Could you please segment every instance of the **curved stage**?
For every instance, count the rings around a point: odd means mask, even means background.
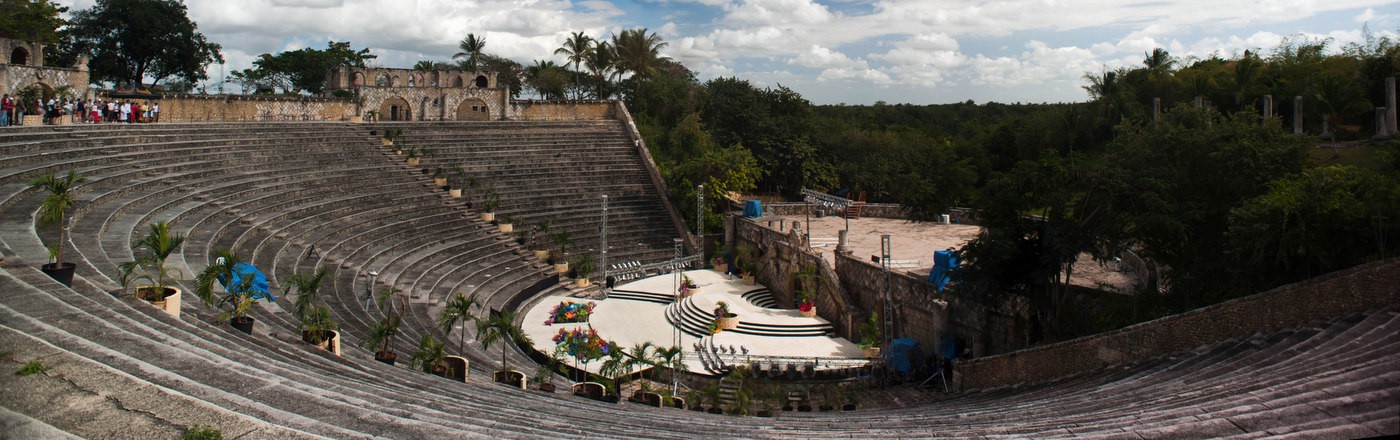
[[[747,285],[740,280],[711,270],[693,270],[684,272],[698,287],[699,293],[674,301],[677,279],[673,274],[658,275],[616,286],[607,299],[574,298],[559,294],[542,298],[525,313],[522,329],[533,339],[535,350],[548,354],[556,348],[552,338],[561,330],[592,329],[602,338],[623,347],[645,342],[664,347],[673,345],[674,330],[679,326],[684,359],[690,372],[698,374],[719,374],[726,368],[746,364],[769,368],[783,369],[790,365],[796,369],[832,370],[864,367],[869,363],[857,345],[845,339],[831,336],[831,323],[819,317],[802,317],[796,309],[779,309],[762,285]],[[596,303],[588,322],[546,324],[552,310],[563,301],[586,304],[591,301]],[[736,329],[722,331],[710,337],[704,335],[719,301],[726,302],[731,312],[738,315],[739,325]],[[601,364],[600,360],[577,366],[597,374]]]

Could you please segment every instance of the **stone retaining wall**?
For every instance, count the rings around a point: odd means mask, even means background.
[[[791,307],[795,300],[797,287],[796,273],[809,264],[817,267],[820,280],[813,302],[819,316],[831,322],[837,335],[852,340],[856,337],[855,330],[868,312],[860,310],[853,304],[843,290],[836,272],[819,254],[802,245],[800,234],[791,229],[786,233],[763,226],[752,220],[731,214],[734,224],[734,241],[736,245],[746,245],[754,248],[758,257],[757,282],[771,289],[774,299],[781,305]]]
[[[824,211],[825,215],[835,216],[840,214],[831,209],[799,202],[765,203],[763,207],[766,213],[778,215],[793,216],[810,215],[814,217],[818,217],[818,211]],[[909,217],[908,209],[901,205],[888,203],[870,203],[864,205],[861,209],[861,217],[900,219],[905,219]],[[948,213],[951,223],[977,225],[977,220],[974,212],[968,208],[949,208]],[[734,209],[742,210],[742,200],[734,203]]]
[[[957,368],[963,389],[981,389],[1040,382],[1093,371],[1110,366],[1180,352],[1231,339],[1247,337],[1257,333],[1284,330],[1374,309],[1400,307],[1400,257],[1348,269],[1250,296],[1088,337],[960,363]]]
[[[517,116],[520,120],[537,121],[582,120],[606,120],[618,118],[611,101],[511,101],[511,114]]]
[[[160,104],[160,122],[247,121],[338,121],[347,120],[355,114],[355,106],[351,100],[322,98],[267,96],[231,95],[167,94],[157,100],[140,100],[144,105],[154,101]]]

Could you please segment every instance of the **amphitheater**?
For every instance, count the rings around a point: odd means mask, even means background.
[[[624,245],[610,246],[611,261],[655,262],[670,258],[678,226],[626,121],[601,119],[570,121],[415,122],[391,125],[329,122],[268,122],[38,127],[0,130],[0,353],[8,372],[0,375],[0,438],[175,438],[194,425],[213,426],[229,438],[756,438],[1105,437],[1116,438],[1287,437],[1350,438],[1400,434],[1400,316],[1395,308],[1400,262],[1375,262],[1313,283],[1359,291],[1302,323],[1278,318],[1280,328],[1182,345],[1179,349],[1039,380],[970,381],[959,391],[916,402],[829,412],[783,412],[769,418],[731,416],[629,403],[618,404],[506,386],[488,379],[501,366],[500,348],[448,343],[448,351],[470,360],[470,380],[458,382],[378,362],[356,343],[378,317],[366,303],[368,292],[391,287],[411,300],[395,350],[404,358],[424,333],[449,341],[432,320],[450,292],[475,291],[491,310],[522,310],[538,298],[570,292],[549,266],[478,216],[480,209],[435,187],[425,168],[409,166],[374,134],[392,126],[406,130],[400,143],[436,150],[426,163],[459,165],[500,193],[499,215],[551,220],[552,230],[570,230],[578,253],[599,248],[599,194],[609,194],[608,232]],[[189,237],[171,263],[186,275],[199,271],[218,247],[231,248],[265,272],[274,287],[293,273],[325,266],[335,270],[323,293],[342,327],[342,356],[300,342],[286,297],[254,309],[257,326],[251,335],[231,329],[189,296],[178,319],[131,297],[117,283],[117,265],[132,258],[131,241],[161,219]],[[80,171],[88,180],[79,186],[63,260],[78,264],[71,289],[39,272],[52,231],[35,227],[35,211],[43,194],[27,185],[36,175]],[[1073,363],[1044,354],[1076,348],[1072,340],[1064,348],[1046,347],[999,356],[1026,369],[1058,371]],[[22,377],[9,372],[38,358],[51,368],[43,374]],[[506,363],[533,367],[534,361],[518,347],[509,347]]]

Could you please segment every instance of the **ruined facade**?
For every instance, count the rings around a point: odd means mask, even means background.
[[[498,84],[495,73],[470,72],[447,70],[422,70],[387,68],[364,68],[343,66],[328,73],[326,90],[328,94],[338,90],[351,90],[358,96],[357,115],[369,120],[390,121],[429,121],[494,120],[512,119],[508,85]]]
[[[77,66],[70,68],[46,66],[44,62],[44,45],[39,43],[0,38],[0,93],[14,95],[31,88],[39,88],[44,96],[51,96],[57,91],[66,90],[66,95],[76,98],[86,98],[88,92],[89,74],[86,64],[86,58],[80,58]]]

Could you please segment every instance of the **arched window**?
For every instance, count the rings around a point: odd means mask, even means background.
[[[463,81],[461,77],[460,76],[456,76],[455,78],[454,76],[452,83],[452,87],[458,88],[462,88],[463,86]]]
[[[478,75],[475,80],[475,86],[478,88],[484,88],[488,87],[489,83],[487,77],[483,75]]]
[[[416,86],[416,75],[410,75],[408,79],[408,87],[412,88]]]
[[[388,74],[382,74],[377,77],[376,82],[376,86],[383,87],[387,87],[392,84],[392,80]]]
[[[364,85],[364,77],[363,73],[357,72],[353,74],[352,87],[358,87]]]
[[[25,48],[19,47],[13,50],[10,59],[10,64],[23,65],[28,65],[29,53]]]

